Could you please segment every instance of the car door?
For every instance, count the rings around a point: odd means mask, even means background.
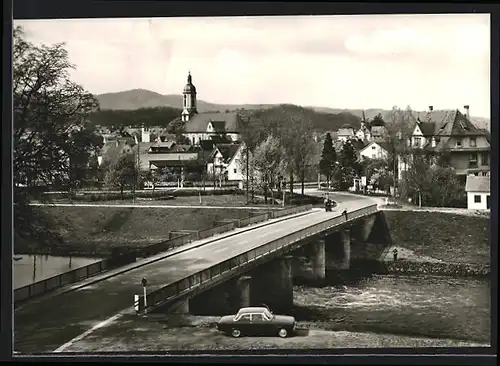
[[[267,334],[268,332],[266,325],[267,326],[265,319],[262,314],[258,313],[253,313],[251,318],[252,330],[252,331],[254,335],[263,336]]]
[[[237,322],[236,321],[237,325],[236,327],[244,334],[250,334],[251,332],[251,318],[250,314],[244,314],[242,315],[241,315]]]

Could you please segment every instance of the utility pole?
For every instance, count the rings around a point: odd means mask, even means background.
[[[135,206],[136,200],[136,191],[138,183],[138,168],[139,150],[139,146],[137,143],[137,152],[135,156],[134,157],[134,176],[133,195],[133,203]]]
[[[246,197],[247,205],[249,202],[249,152],[247,147],[245,147],[246,153]]]

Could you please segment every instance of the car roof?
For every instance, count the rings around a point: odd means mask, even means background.
[[[265,307],[248,307],[244,308],[241,308],[238,312],[238,314],[248,313],[261,312],[268,311],[270,310]]]

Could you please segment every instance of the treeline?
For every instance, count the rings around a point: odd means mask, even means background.
[[[250,110],[242,109],[238,110],[239,113],[245,120],[251,117],[265,120],[267,117],[283,111],[289,111],[293,113],[300,111],[300,114],[305,118],[311,121],[312,130],[319,132],[334,131],[346,126],[349,126],[355,129],[359,129],[361,122],[361,118],[345,111],[337,114],[317,112],[312,109],[289,104],[282,104],[270,108],[255,110]]]
[[[159,126],[162,127],[167,127],[170,122],[180,116],[182,111],[178,108],[166,107],[156,107],[152,108],[142,108],[135,110],[100,110],[89,115],[89,120],[95,125],[110,127],[128,126],[139,127],[143,125],[147,127]]]

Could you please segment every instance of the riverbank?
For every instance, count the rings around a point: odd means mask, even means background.
[[[149,314],[146,319],[132,314],[121,317],[75,342],[62,351],[68,352],[198,350],[308,349],[338,348],[457,347],[486,347],[490,345],[491,320],[489,282],[481,280],[448,278],[432,276],[371,276],[340,286],[329,286],[318,288],[303,286],[294,286],[294,308],[287,314],[294,315],[298,323],[297,335],[284,339],[273,337],[245,337],[234,339],[217,331],[214,326],[220,317]]]
[[[419,261],[430,262],[429,257],[437,262],[464,263],[490,265],[490,218],[482,216],[471,216],[445,212],[427,212],[398,210],[396,211],[383,211],[389,227],[394,245],[385,252],[386,260],[391,260],[393,247],[398,248],[398,258],[413,261]]]
[[[34,211],[50,223],[50,227],[61,240],[46,246],[16,236],[14,242],[14,250],[16,254],[40,254],[86,256],[107,256],[113,248],[128,250],[140,248],[169,239],[169,232],[179,230],[202,230],[214,227],[215,222],[230,219],[241,219],[265,212],[261,209],[243,208],[231,208],[228,202],[236,200],[234,195],[228,196],[210,196],[203,197],[206,203],[218,204],[218,207],[146,207],[139,204],[134,207],[120,207],[120,205],[111,205],[107,207],[53,206],[33,206]],[[199,197],[181,197],[182,204],[198,202]],[[269,211],[280,207],[269,207]]]

